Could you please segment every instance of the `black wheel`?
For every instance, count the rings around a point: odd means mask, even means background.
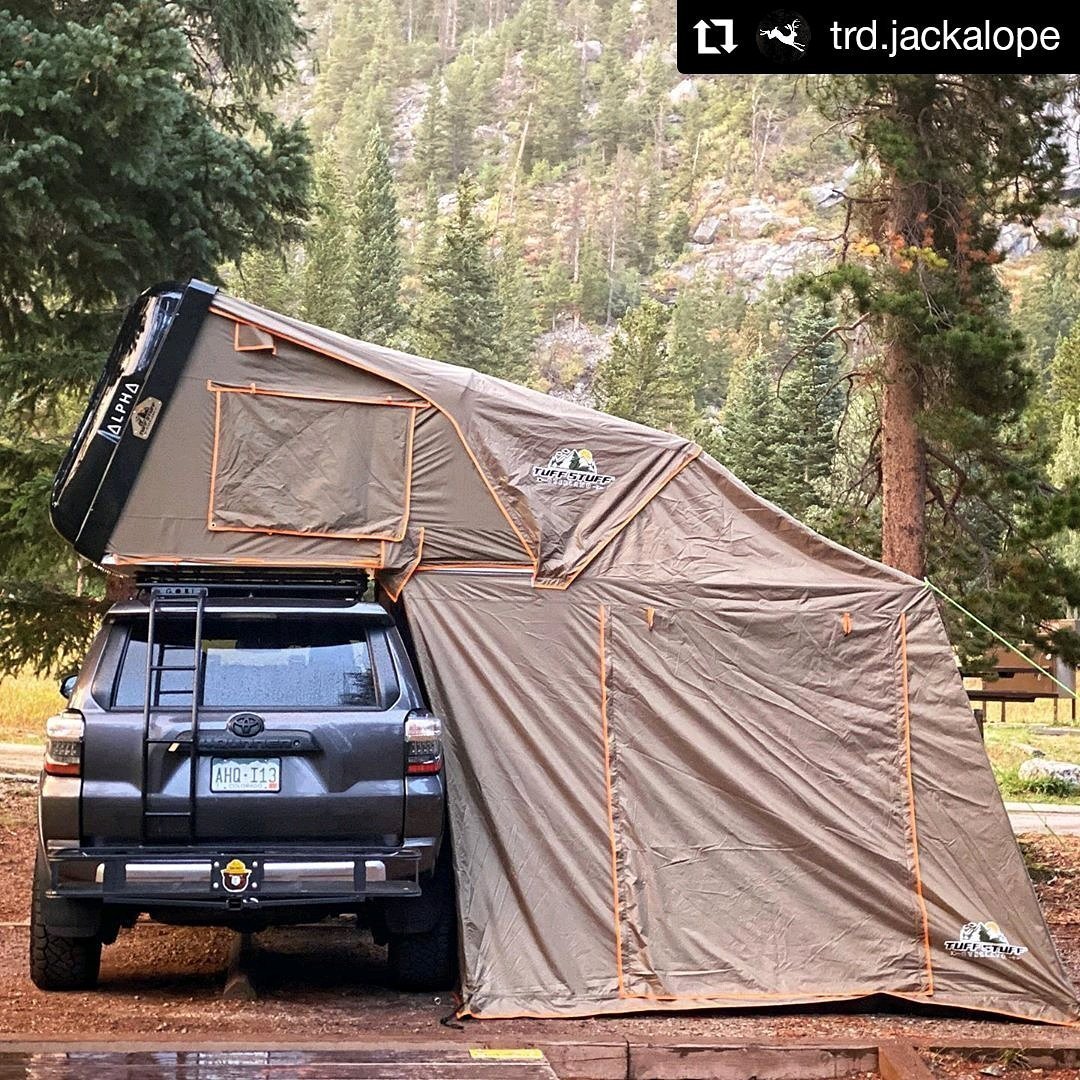
[[[416,933],[391,933],[388,942],[388,961],[390,974],[395,986],[405,991],[430,991],[452,989],[456,983],[458,975],[457,923],[452,874],[448,859],[442,859],[427,887],[436,908],[434,924],[428,930]]]
[[[86,990],[95,988],[98,979],[102,946],[101,936],[81,937],[63,937],[49,930],[44,920],[45,893],[51,881],[46,862],[39,851],[35,862],[30,927],[30,973],[33,983],[41,990]]]

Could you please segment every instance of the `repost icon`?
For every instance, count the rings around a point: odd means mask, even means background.
[[[722,50],[729,54],[738,46],[733,40],[733,19],[701,19],[693,26],[697,33],[697,55],[718,55]],[[722,37],[718,32],[722,32]]]

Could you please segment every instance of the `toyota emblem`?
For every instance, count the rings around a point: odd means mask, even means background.
[[[259,716],[252,713],[239,713],[229,718],[226,726],[234,735],[242,737],[253,737],[264,731],[264,720]]]

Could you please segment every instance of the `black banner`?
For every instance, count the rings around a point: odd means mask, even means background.
[[[836,5],[831,12],[814,7],[778,7],[768,3],[749,7],[724,0],[679,0],[677,7],[677,64],[683,74],[790,73],[1054,73],[1075,67],[1079,40],[1075,16],[1064,15],[1062,8],[1048,8],[1046,17],[1018,9],[1000,9],[996,15],[944,15],[940,5],[867,5],[864,15],[853,15],[848,5]]]

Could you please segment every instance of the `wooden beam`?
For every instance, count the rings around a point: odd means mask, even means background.
[[[925,1061],[911,1043],[898,1041],[880,1044],[878,1051],[878,1070],[883,1080],[933,1080],[933,1075]]]
[[[745,1080],[748,1076],[761,1080],[817,1080],[826,1077],[874,1071],[879,1054],[873,1045],[859,1045],[792,1040],[775,1043],[744,1043],[640,1044],[630,1043],[628,1080]]]
[[[629,1051],[626,1040],[617,1042],[574,1043],[570,1042],[538,1042],[552,1068],[561,1080],[627,1080]]]
[[[222,999],[228,1001],[256,1001],[258,996],[252,976],[255,949],[251,934],[236,932],[233,936],[228,955],[226,980],[222,993]]]

